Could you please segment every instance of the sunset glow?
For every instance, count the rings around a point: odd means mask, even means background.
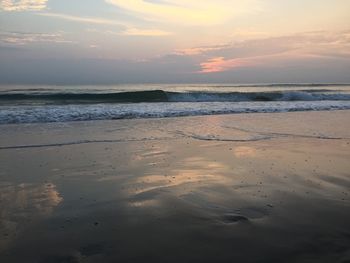
[[[305,73],[319,77],[321,82],[331,81],[348,82],[350,73],[344,68],[350,68],[350,32],[348,12],[350,5],[349,1],[319,1],[311,0],[303,1],[251,0],[247,1],[227,0],[184,1],[180,0],[104,0],[83,1],[55,0],[36,0],[24,1],[0,0],[0,53],[1,79],[3,83],[46,82],[39,78],[43,75],[53,75],[56,71],[64,77],[79,71],[79,65],[88,59],[93,65],[79,73],[91,77],[76,81],[83,84],[92,80],[103,83],[134,82],[134,74],[142,74],[144,82],[177,82],[179,78],[185,82],[200,82],[204,81],[223,82],[248,82],[275,81],[274,75],[286,75],[291,68],[297,68],[303,76],[302,82],[314,82],[313,77],[307,77]],[[28,69],[33,62],[38,71]],[[282,82],[289,82],[289,78],[282,78]],[[238,71],[245,70],[244,78]],[[49,81],[53,83],[59,81],[53,78]],[[100,66],[94,66],[97,60]],[[114,72],[120,72],[118,78]],[[268,68],[275,73],[267,72]]]

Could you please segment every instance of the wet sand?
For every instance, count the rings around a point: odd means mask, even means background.
[[[159,119],[102,121],[50,124],[0,125],[0,262],[213,262],[350,262],[350,111],[247,114]]]

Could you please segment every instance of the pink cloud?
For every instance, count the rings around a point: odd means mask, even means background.
[[[219,51],[229,47],[231,46],[227,44],[223,44],[223,45],[212,46],[194,47],[195,48],[180,49],[175,51],[174,54],[178,55],[189,56],[198,55],[206,53],[212,51]]]
[[[235,59],[227,59],[227,60],[223,57],[214,57],[200,64],[201,68],[202,69],[198,72],[201,73],[209,73],[222,72],[235,68],[239,68],[253,66],[257,65],[257,63],[252,60],[248,59],[239,59],[241,58]]]
[[[283,67],[287,62],[307,60],[322,58],[325,57],[320,55],[314,54],[302,53],[298,53],[298,51],[288,51],[270,55],[255,56],[243,58],[225,59],[224,57],[217,57],[211,58],[200,64],[201,69],[198,73],[214,73],[223,72],[239,68],[262,66],[267,67],[271,66],[276,67]]]
[[[228,71],[240,68],[251,67],[277,67],[281,68],[298,63],[306,63],[309,61],[322,60],[327,61],[336,59],[344,60],[348,60],[350,56],[349,31],[334,32],[318,31],[316,32],[309,32],[286,36],[250,40],[234,42],[233,43],[187,49],[182,50],[181,55],[190,57],[200,61],[198,64],[201,69],[196,73],[211,73]]]

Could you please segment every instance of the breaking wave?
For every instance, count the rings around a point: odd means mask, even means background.
[[[102,93],[42,93],[38,92],[22,93],[0,93],[0,102],[7,104],[31,104],[35,103],[40,104],[90,104],[113,103],[141,103],[146,102],[150,103],[165,102],[227,102],[272,101],[336,101],[341,100],[345,101],[350,100],[350,93],[342,92],[336,92],[325,89],[320,89],[316,90],[281,91],[246,92],[175,92],[159,90],[152,90],[128,92]]]
[[[279,102],[239,102],[235,103],[229,102],[200,102],[194,103],[190,102],[164,103],[141,103],[119,104],[96,104],[66,105],[51,105],[29,106],[0,106],[0,124],[17,123],[33,123],[56,122],[84,121],[93,120],[133,119],[136,118],[158,118],[188,116],[223,114],[244,113],[267,113],[280,112],[303,111],[338,110],[350,109],[350,101],[321,101],[311,102],[295,101]]]

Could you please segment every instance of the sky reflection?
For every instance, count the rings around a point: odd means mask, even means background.
[[[53,211],[63,200],[56,188],[55,184],[43,184],[39,185],[29,184],[20,184],[18,185],[2,183],[0,186],[0,198],[1,202],[0,217],[0,234],[9,238],[5,239],[0,239],[0,251],[5,247],[7,243],[17,235],[27,225],[39,219],[45,218],[51,215]]]

